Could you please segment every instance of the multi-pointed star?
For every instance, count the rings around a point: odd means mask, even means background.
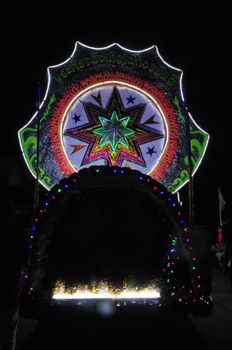
[[[102,125],[103,126],[95,130],[92,132],[101,136],[101,139],[99,143],[99,146],[105,145],[106,143],[110,144],[113,151],[114,153],[118,147],[118,143],[123,145],[128,146],[128,143],[127,136],[135,133],[134,132],[133,130],[127,127],[127,125],[130,119],[130,116],[125,117],[121,119],[119,119],[116,111],[114,111],[111,116],[110,120],[106,119],[103,117],[99,116],[99,119]]]
[[[140,123],[146,107],[146,103],[142,103],[125,109],[125,107],[117,87],[115,87],[108,99],[105,108],[90,102],[83,102],[83,106],[88,120],[86,124],[71,128],[64,131],[64,135],[77,139],[87,145],[85,154],[82,160],[81,165],[89,164],[93,161],[100,159],[104,159],[105,163],[109,165],[115,165],[120,166],[124,160],[129,161],[142,166],[147,166],[141,150],[140,145],[166,137],[160,130],[155,129],[150,126]]]

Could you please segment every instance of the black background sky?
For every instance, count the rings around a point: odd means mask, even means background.
[[[46,67],[60,63],[72,53],[76,41],[80,41],[88,45],[98,47],[105,46],[116,41],[125,47],[136,50],[144,49],[154,44],[158,46],[160,53],[167,62],[183,70],[186,95],[189,109],[197,123],[211,135],[206,155],[195,177],[195,206],[202,215],[198,213],[200,220],[205,216],[208,222],[217,222],[217,188],[220,187],[228,205],[232,205],[231,188],[231,136],[230,77],[230,64],[229,53],[231,44],[229,10],[222,2],[216,5],[192,5],[188,3],[177,2],[170,8],[167,1],[161,8],[156,1],[147,3],[141,1],[124,3],[112,2],[98,3],[93,7],[90,1],[85,5],[65,3],[55,4],[52,10],[33,3],[33,7],[15,8],[13,4],[1,12],[0,24],[1,42],[0,84],[1,90],[1,157],[10,156],[21,157],[17,135],[17,130],[23,126],[35,112],[37,85],[40,80],[43,89],[46,85]],[[25,164],[25,176],[30,176]]]

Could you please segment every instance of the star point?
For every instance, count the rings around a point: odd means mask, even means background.
[[[102,100],[100,90],[97,95],[95,95],[91,94],[91,96],[102,108]]]
[[[153,116],[147,119],[143,124],[160,124],[158,122],[154,120],[155,116],[154,114]]]
[[[85,147],[86,146],[82,145],[70,144],[71,147],[73,147],[73,149],[71,153],[71,155],[75,154],[77,152]]]

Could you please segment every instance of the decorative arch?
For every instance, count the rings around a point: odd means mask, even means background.
[[[44,291],[41,283],[45,277],[49,255],[49,249],[56,226],[59,225],[60,214],[64,209],[71,205],[73,199],[78,200],[78,197],[87,189],[89,191],[105,189],[111,190],[117,188],[125,190],[129,188],[150,198],[154,205],[160,208],[162,214],[168,221],[172,230],[169,234],[169,239],[161,265],[159,266],[161,275],[165,285],[165,291],[162,297],[162,301],[164,304],[172,302],[182,303],[190,308],[194,305],[202,304],[206,306],[210,303],[209,296],[204,294],[206,291],[203,280],[201,280],[201,267],[199,261],[194,254],[191,238],[180,204],[177,200],[175,195],[170,194],[164,186],[149,176],[128,168],[99,166],[84,169],[78,173],[73,173],[51,189],[33,221],[29,238],[29,248],[31,252],[31,263],[30,268],[25,277],[27,287],[26,289],[29,297],[41,299],[51,298],[51,291]],[[183,264],[187,268],[189,276],[184,283],[178,274],[178,270],[183,268]]]

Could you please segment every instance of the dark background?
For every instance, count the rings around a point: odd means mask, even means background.
[[[206,155],[195,176],[194,184],[195,198],[196,220],[210,226],[214,235],[218,225],[218,187],[220,187],[228,207],[232,204],[230,182],[231,143],[230,79],[229,53],[231,42],[229,28],[229,9],[222,4],[197,6],[175,2],[175,6],[170,7],[166,2],[162,8],[155,2],[141,2],[115,2],[79,4],[58,3],[51,9],[35,3],[31,8],[12,5],[1,12],[0,28],[1,42],[0,84],[1,88],[1,155],[1,159],[10,158],[17,158],[20,165],[20,175],[33,187],[33,180],[22,159],[17,134],[18,129],[25,125],[34,113],[36,108],[36,100],[38,81],[42,83],[42,94],[46,86],[47,76],[46,70],[48,66],[57,64],[69,57],[73,50],[75,41],[80,41],[88,45],[97,47],[106,46],[113,42],[117,42],[127,48],[138,50],[146,48],[154,44],[157,45],[162,56],[166,61],[184,71],[184,82],[188,107],[196,122],[211,135]],[[187,187],[179,192],[185,199]]]

